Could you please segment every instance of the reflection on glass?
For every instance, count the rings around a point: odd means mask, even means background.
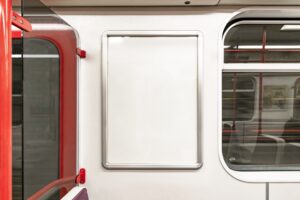
[[[22,55],[22,39],[13,39],[13,92],[12,96],[13,104],[13,200],[26,199],[31,195],[49,183],[59,178],[59,76],[59,56],[58,51],[54,45],[47,40],[35,39],[24,39],[24,50],[25,54]],[[54,193],[47,199],[59,199],[59,192]]]
[[[24,80],[24,115],[23,113],[24,119],[24,147],[23,151],[24,157],[24,195],[25,199],[46,185],[59,178],[59,76],[59,68],[59,56],[58,51],[52,43],[46,40],[36,39],[24,39],[24,74],[23,72]],[[57,197],[52,199],[58,199],[58,195]]]
[[[257,63],[261,62],[261,53],[259,52],[239,52],[227,50],[228,51],[224,54],[227,55],[224,57],[225,61],[225,63],[249,63],[249,62],[253,63]]]
[[[259,24],[255,25],[251,24],[242,24],[234,27],[229,30],[225,37],[224,44],[224,63],[245,63],[249,62],[253,63],[260,63],[269,62],[273,63],[280,62],[300,62],[300,30],[294,30],[284,29],[284,24]]]
[[[237,74],[230,74],[223,77],[223,119],[228,120],[232,119],[233,117],[237,120],[249,120],[253,118],[254,112],[255,85],[255,79],[250,76],[241,76],[237,78]],[[235,106],[239,104],[239,107]]]
[[[300,73],[223,73],[223,93],[222,100],[223,106],[222,111],[223,125],[222,144],[224,158],[230,168],[237,170],[299,170],[300,164]]]
[[[76,54],[77,43],[75,34],[72,28],[51,10],[38,0],[22,0],[22,14],[33,26],[33,31],[27,32],[23,32],[24,41],[22,46],[21,57],[23,64],[23,82],[22,87],[23,97],[23,122],[22,126],[23,142],[22,150],[23,156],[23,191],[22,198],[25,199],[32,195],[40,199],[40,189],[51,183],[56,183],[59,179],[63,179],[72,176],[72,181],[65,188],[54,191],[49,188],[45,195],[51,194],[45,199],[59,199],[75,185],[74,180],[76,173],[76,63],[77,59]]]
[[[13,75],[12,80],[13,78],[12,101],[13,105],[12,106],[12,134],[13,150],[12,155],[13,161],[12,178],[13,186],[12,184],[13,194],[13,200],[22,200],[22,191],[23,187],[22,185],[23,181],[22,158],[22,135],[23,129],[22,131],[23,125],[23,65],[22,60],[19,56],[19,58],[13,58],[13,62],[12,69]],[[22,54],[22,39],[13,39],[13,54]]]

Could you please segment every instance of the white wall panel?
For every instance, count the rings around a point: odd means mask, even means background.
[[[300,192],[299,187],[300,189],[300,183],[270,183],[269,190],[270,193],[269,200],[286,200],[284,199],[291,200],[299,200],[300,198]]]
[[[78,31],[81,42],[81,48],[87,51],[87,58],[81,60],[79,72],[80,80],[79,87],[80,91],[79,98],[79,158],[79,166],[87,168],[87,181],[86,185],[91,199],[122,200],[209,200],[229,199],[234,200],[265,200],[265,183],[247,183],[236,180],[225,171],[219,159],[218,146],[218,127],[217,123],[218,109],[218,96],[219,50],[222,44],[220,35],[225,24],[235,10],[219,10],[210,8],[184,9],[153,8],[149,9],[128,8],[124,9],[91,9],[85,8],[73,9],[60,9],[56,10],[64,19]],[[101,38],[103,33],[109,30],[182,30],[186,31],[195,30],[200,30],[203,34],[204,41],[203,46],[203,67],[203,105],[201,122],[202,126],[202,136],[201,145],[203,166],[198,170],[106,170],[101,164],[101,89]]]

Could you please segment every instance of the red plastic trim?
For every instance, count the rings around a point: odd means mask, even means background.
[[[15,12],[13,12],[12,15],[12,24],[17,27],[21,29],[21,30],[28,31],[26,32],[32,31],[32,27],[29,21],[28,21],[17,13]]]
[[[14,39],[18,39],[22,38],[22,31],[17,30],[13,30],[15,31],[12,31],[12,38]]]
[[[76,183],[79,184],[84,184],[86,181],[86,170],[83,168],[82,168],[79,170],[79,174],[76,178]]]
[[[0,179],[1,177],[0,186],[0,200],[12,200],[12,135],[12,112],[11,114],[12,106],[11,98],[12,92],[12,59],[11,54],[12,50],[11,45],[12,45],[11,34],[11,22],[12,10],[11,0],[0,0],[0,92],[1,96],[0,101]]]
[[[77,48],[76,51],[77,55],[81,58],[86,58],[86,51],[79,48]]]

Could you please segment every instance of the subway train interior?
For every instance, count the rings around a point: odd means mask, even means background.
[[[0,200],[182,200],[300,200],[300,0],[74,0],[0,0],[0,178]]]

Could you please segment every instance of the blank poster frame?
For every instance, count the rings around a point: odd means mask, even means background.
[[[101,115],[102,142],[102,166],[107,169],[140,170],[193,170],[201,168],[202,164],[201,149],[201,129],[202,131],[201,120],[202,113],[201,104],[201,97],[203,70],[202,72],[203,67],[201,66],[203,62],[202,55],[203,37],[201,31],[105,31],[102,36],[102,67],[101,71],[102,75],[101,86],[102,91],[101,94],[102,108]],[[197,37],[197,148],[197,161],[193,163],[189,164],[161,164],[157,163],[153,164],[145,163],[109,163],[107,160],[108,153],[107,144],[108,129],[107,125],[108,107],[108,94],[107,96],[108,88],[108,69],[109,65],[108,56],[108,41],[109,37]]]

